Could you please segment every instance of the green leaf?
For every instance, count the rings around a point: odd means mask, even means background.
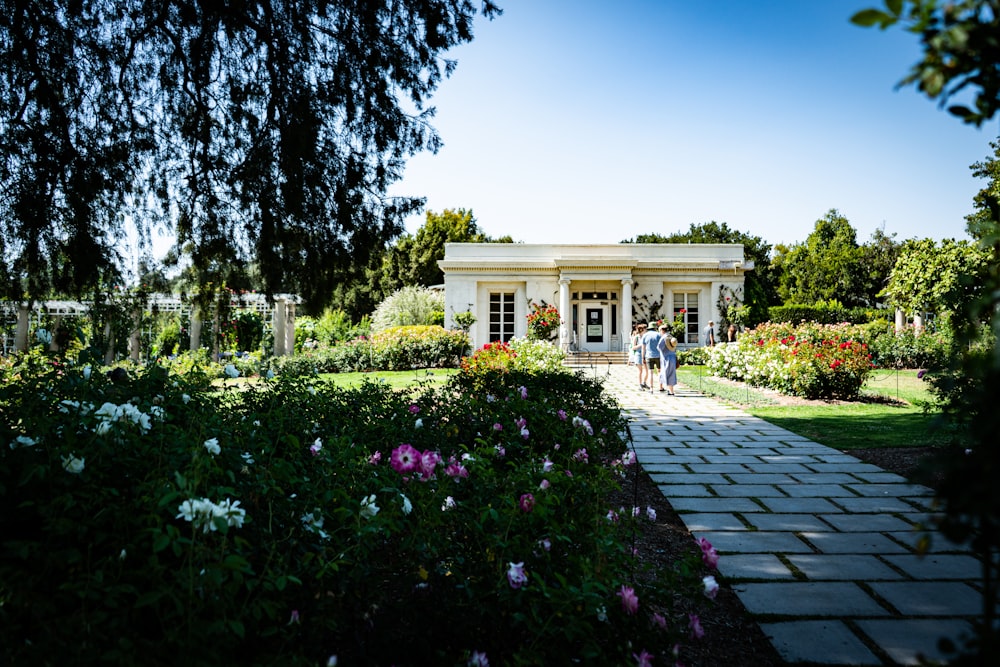
[[[877,24],[882,30],[895,23],[899,19],[880,10],[870,8],[858,12],[851,17],[850,21],[856,25],[863,27],[871,27]]]
[[[170,536],[164,533],[160,533],[154,541],[153,548],[154,553],[157,553],[166,549],[169,545],[171,541]]]
[[[890,13],[897,18],[901,15],[903,7],[903,0],[886,0],[886,6]]]
[[[138,598],[134,605],[134,608],[139,608],[151,605],[157,602],[166,593],[161,590],[153,590],[145,593]]]

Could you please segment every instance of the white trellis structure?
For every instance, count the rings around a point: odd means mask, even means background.
[[[2,336],[0,352],[5,355],[27,350],[30,343],[29,335],[43,327],[45,322],[50,322],[52,330],[56,330],[64,320],[89,316],[90,302],[51,300],[31,304],[0,301],[0,332]],[[260,315],[265,325],[264,335],[273,334],[273,353],[276,357],[294,352],[295,336],[294,332],[296,305],[302,302],[296,294],[278,294],[269,302],[264,294],[246,293],[232,296],[229,306],[232,311],[251,311]],[[190,319],[190,347],[193,351],[200,346],[201,332],[206,323],[214,329],[215,312],[203,315],[197,306],[175,295],[165,294],[153,294],[145,302],[144,313],[177,313]],[[129,341],[129,357],[135,361],[139,359],[141,337],[144,332],[137,327],[131,334]],[[59,348],[53,339],[49,345],[53,352]],[[109,351],[108,363],[113,359],[113,351]]]

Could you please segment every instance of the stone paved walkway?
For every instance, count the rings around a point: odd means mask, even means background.
[[[941,660],[936,640],[945,635],[956,638],[970,630],[969,620],[980,614],[979,562],[966,551],[934,535],[929,555],[917,556],[918,526],[927,522],[932,491],[896,475],[768,423],[680,385],[676,396],[639,391],[634,367],[612,366],[605,382],[630,419],[638,459],[695,536],[708,538],[720,554],[719,569],[785,661],[835,665],[918,665],[918,655]]]

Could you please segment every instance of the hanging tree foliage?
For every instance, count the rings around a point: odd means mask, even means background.
[[[0,0],[0,56],[5,64],[0,73],[0,269],[8,298],[40,297],[53,290],[80,294],[117,270],[121,260],[114,248],[133,221],[144,243],[158,228],[177,232],[176,256],[190,257],[198,282],[220,284],[249,262],[257,263],[268,291],[296,290],[315,306],[322,305],[337,283],[362,271],[369,257],[402,231],[402,219],[423,203],[419,199],[386,197],[388,185],[400,179],[406,158],[422,150],[436,150],[440,142],[429,122],[434,112],[427,99],[456,64],[443,56],[448,49],[472,39],[472,23],[477,12],[491,18],[501,10],[490,0],[477,8],[471,0],[269,0],[221,2],[214,0],[50,0]]]

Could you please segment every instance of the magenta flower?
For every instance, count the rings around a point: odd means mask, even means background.
[[[319,437],[314,442],[309,448],[309,449],[313,456],[317,456],[323,448],[322,441]]]
[[[521,437],[526,440],[530,437],[530,433],[528,429],[523,427],[520,431],[520,433]]]
[[[519,389],[520,395],[523,400],[526,400],[528,397],[528,392],[525,386],[520,386]]]
[[[519,589],[527,582],[528,576],[524,569],[524,562],[516,563],[510,562],[507,577],[510,586],[514,589]]]
[[[652,619],[653,624],[660,628],[662,630],[667,630],[667,622],[664,616],[657,612],[653,614]]]
[[[527,422],[525,418],[521,417],[515,422],[517,429],[522,429],[526,428]]]
[[[408,409],[410,413],[414,415],[420,412],[420,407],[416,404],[411,404]]]
[[[715,549],[708,540],[703,537],[696,540],[702,552],[702,559],[706,566],[712,569],[716,569],[719,557]]]
[[[555,464],[551,460],[546,457],[543,462],[542,468],[542,472],[549,472]]]
[[[567,417],[567,412],[566,414],[565,410],[559,409],[557,413],[558,418],[562,421],[566,421]]]
[[[548,479],[543,478],[539,485],[539,489],[542,490],[546,490],[551,487],[549,486],[551,485]]]
[[[710,575],[703,577],[704,593],[709,599],[715,599],[719,589],[719,585],[714,576]]]
[[[652,667],[653,663],[652,661],[654,656],[643,649],[639,654],[633,654],[633,656],[636,660],[637,667]]]
[[[520,496],[519,502],[519,506],[522,511],[526,513],[531,513],[535,505],[535,499],[533,495],[529,493],[527,493]]]
[[[551,540],[546,537],[538,541],[538,544],[548,553],[551,549]]]
[[[587,452],[586,448],[582,448],[573,453],[573,458],[574,460],[586,463],[589,461],[589,456]]]
[[[495,423],[493,426],[494,431],[495,431],[499,432],[503,430],[503,427],[501,423]]]
[[[621,598],[623,611],[629,615],[633,615],[637,612],[639,603],[638,598],[633,588],[625,585],[622,585],[620,589],[616,594]]]
[[[294,609],[291,612],[290,619],[288,623],[289,625],[293,623],[300,624],[300,616],[298,610]]]
[[[629,466],[635,463],[636,459],[636,454],[631,450],[622,455],[622,464],[625,466]]]
[[[374,465],[378,465],[381,461],[382,455],[380,451],[377,451],[371,455],[368,459],[369,464]]]
[[[398,474],[406,474],[416,471],[420,465],[421,455],[419,451],[411,445],[404,443],[392,451],[391,456],[391,466]]]
[[[469,475],[468,470],[460,463],[453,461],[445,467],[445,474],[450,477],[455,478],[467,478]]]
[[[419,466],[419,470],[424,481],[432,479],[435,475],[436,466],[441,462],[441,456],[436,452],[428,450],[421,454]]]
[[[505,457],[506,453],[505,447],[501,444],[498,444],[494,446],[497,453],[497,456],[501,458]]]
[[[700,622],[700,618],[695,614],[689,614],[689,621],[690,637],[696,639],[704,638],[705,632]]]
[[[612,523],[616,523],[619,521],[619,517],[618,513],[613,510],[609,510],[608,514],[606,516],[607,520]]]

